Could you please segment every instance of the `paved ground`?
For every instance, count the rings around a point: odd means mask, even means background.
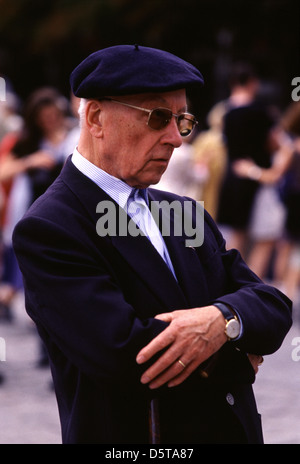
[[[11,323],[0,322],[0,336],[6,341],[6,362],[0,362],[0,371],[4,376],[4,381],[0,388],[0,444],[57,444],[61,443],[58,413],[54,393],[51,387],[51,378],[48,368],[37,368],[36,363],[39,356],[39,348],[37,335],[34,326],[23,310],[22,301],[17,301],[14,310],[15,320]]]
[[[0,322],[0,336],[5,342],[5,353],[0,342],[0,359],[5,354],[7,360],[0,362],[0,373],[4,374],[5,381],[0,387],[0,444],[60,444],[60,431],[57,408],[54,394],[51,388],[51,381],[48,369],[40,369],[35,366],[38,356],[38,345],[36,333],[30,321],[23,310],[22,299],[16,301],[14,309],[15,319],[13,323]],[[279,351],[275,354],[266,358],[255,383],[255,389],[259,410],[262,414],[265,439],[266,444],[300,444],[300,311],[296,310],[296,322]],[[298,345],[292,344],[298,341]]]
[[[282,346],[275,354],[265,357],[265,361],[261,367],[254,386],[259,411],[262,415],[265,443],[268,444],[300,444],[300,312],[299,308],[295,308],[294,317],[294,324],[286,338]]]

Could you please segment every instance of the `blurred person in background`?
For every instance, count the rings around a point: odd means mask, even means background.
[[[223,136],[223,118],[226,111],[226,102],[219,102],[211,109],[207,116],[208,130],[202,131],[195,139],[192,144],[194,151],[194,168],[207,173],[200,186],[201,192],[195,198],[204,201],[205,208],[215,220],[217,215],[220,187],[223,180],[227,162],[227,154]]]
[[[23,124],[23,120],[19,113],[20,105],[18,97],[11,92],[6,94],[6,100],[0,104],[0,169],[5,157],[10,151],[16,142],[18,137],[18,134],[21,130]],[[11,179],[3,182],[0,178],[0,189],[2,201],[0,211],[0,234],[2,234],[3,222],[5,215],[7,201],[11,185]],[[1,171],[0,176],[1,178]]]
[[[194,133],[183,140],[182,145],[174,149],[174,153],[169,162],[167,170],[163,174],[160,180],[157,184],[152,186],[154,188],[163,190],[178,194],[179,195],[195,198],[197,201],[202,200],[202,192],[203,186],[207,179],[208,173],[206,165],[198,165],[195,161],[195,152],[193,144],[194,137]]]
[[[274,265],[274,278],[279,286],[280,284],[285,292],[293,299],[297,297],[297,291],[299,283],[300,261],[300,102],[290,105],[284,113],[280,121],[277,132],[280,137],[281,143],[281,149],[274,155],[272,166],[268,169],[260,169],[253,161],[247,160],[240,161],[236,163],[234,168],[237,175],[247,177],[247,173],[252,170],[256,170],[259,175],[259,182],[264,185],[272,186],[275,185],[277,193],[280,197],[286,212],[285,217],[284,227],[277,251],[277,258]],[[261,250],[258,249],[250,258],[249,265],[255,267],[255,261],[261,262],[261,258],[259,255]],[[272,209],[269,213],[276,214]]]
[[[208,174],[206,165],[200,166],[196,165],[193,145],[187,141],[184,141],[180,147],[175,149],[172,157],[169,162],[168,169],[162,176],[161,180],[155,185],[152,187],[159,189],[172,192],[179,195],[191,197],[202,201],[202,187],[206,180]]]
[[[161,180],[152,188],[157,188],[193,198],[199,201],[204,201],[205,208],[215,220],[219,196],[219,191],[221,182],[223,178],[226,164],[226,150],[224,142],[222,129],[223,125],[223,118],[226,108],[225,102],[221,102],[212,108],[207,117],[207,122],[210,129],[201,131],[196,137],[186,141],[184,140],[181,147],[175,149],[169,163],[168,168],[162,176]]]
[[[1,195],[0,216],[0,295],[0,316],[1,320],[11,320],[11,312],[8,304],[5,304],[11,299],[12,293],[12,286],[7,283],[3,284],[3,278],[6,279],[4,268],[4,263],[6,260],[6,249],[4,243],[3,235],[6,222],[6,217],[9,198],[13,182],[11,178],[7,179],[1,177],[1,170],[7,155],[8,155],[18,139],[19,134],[23,126],[23,118],[19,113],[21,104],[19,98],[11,91],[6,94],[6,100],[0,104],[0,191]]]
[[[11,91],[6,93],[5,101],[0,102],[0,170],[5,157],[10,151],[16,142],[19,133],[23,124],[23,119],[19,113],[20,107],[20,102],[18,97]],[[2,235],[6,214],[7,204],[12,183],[10,179],[3,182],[0,180],[0,199],[1,197],[0,206],[0,276],[2,276],[3,268],[3,239]],[[9,317],[6,308],[0,306],[0,317]]]
[[[2,308],[2,312],[7,318],[11,319],[11,303],[16,291],[22,289],[22,279],[12,246],[12,232],[16,223],[23,215],[34,200],[43,193],[54,180],[59,173],[66,158],[65,145],[70,128],[67,117],[68,101],[54,88],[41,88],[32,93],[24,106],[23,117],[24,123],[22,129],[17,132],[7,134],[2,143],[0,166],[0,182],[4,185],[9,186],[9,191],[6,203],[5,214],[3,218],[2,232],[3,248],[2,275],[0,289],[0,304]]]
[[[293,147],[290,139],[278,124],[277,128],[273,133],[273,138],[277,140],[277,146],[273,155],[271,167],[267,168],[262,168],[251,160],[237,160],[233,165],[233,169],[236,175],[247,180],[251,174],[255,173],[259,186],[254,201],[252,212],[248,229],[248,238],[250,243],[247,258],[247,263],[251,269],[263,279],[271,277],[276,281],[279,277],[280,261],[271,262],[276,250],[280,255],[284,255],[282,248],[282,238],[284,234],[287,211],[286,205],[282,200],[280,193],[280,186],[292,161],[293,153]]]
[[[258,99],[260,87],[260,81],[250,65],[238,63],[233,69],[230,81],[231,93],[226,103],[227,109],[224,118],[224,139],[227,151],[227,167],[220,193],[217,220],[220,226],[229,229],[228,240],[228,247],[238,249],[246,260],[249,249],[249,232],[256,199],[260,187],[259,178],[261,168],[269,168],[272,163],[272,156],[278,148],[278,142],[274,136],[275,120],[273,112]],[[236,163],[242,161],[249,161],[258,166],[247,171],[247,176],[240,176],[235,169]],[[273,195],[272,200],[277,200]],[[261,208],[260,199],[258,202]]]
[[[287,110],[282,119],[282,127],[291,137],[293,145],[293,150],[290,165],[284,177],[281,191],[282,199],[287,209],[287,215],[285,228],[286,236],[285,242],[287,250],[286,257],[286,267],[282,269],[281,276],[283,287],[292,300],[297,300],[297,291],[299,287],[300,267],[300,102],[292,104]]]
[[[20,107],[20,103],[19,99],[16,94],[11,92],[7,92],[5,101],[1,101],[0,106],[0,142],[6,134],[14,133],[20,131],[22,127],[23,121],[22,117],[19,113]]]

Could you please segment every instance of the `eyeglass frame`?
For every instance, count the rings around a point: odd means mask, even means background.
[[[150,126],[149,125],[149,121],[153,112],[157,110],[166,110],[171,113],[172,117],[174,116],[176,120],[178,129],[179,129],[178,123],[178,119],[179,117],[183,117],[183,119],[186,119],[194,123],[194,124],[191,130],[188,135],[183,135],[180,133],[181,137],[187,137],[191,135],[195,127],[198,123],[197,118],[196,120],[195,116],[190,113],[186,112],[179,114],[172,113],[170,109],[162,107],[158,107],[151,109],[149,109],[137,106],[123,102],[107,97],[103,98],[100,99],[106,101],[111,101],[117,103],[118,103],[127,107],[139,110],[145,112],[149,114],[147,124],[152,130],[162,130],[165,126],[166,128],[171,121],[171,120],[163,127],[160,129],[155,129]],[[189,116],[194,119],[191,119],[185,116]]]

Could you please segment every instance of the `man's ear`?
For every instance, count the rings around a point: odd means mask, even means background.
[[[89,100],[86,106],[86,124],[90,132],[94,137],[98,138],[102,137],[101,111],[101,103],[95,100]]]

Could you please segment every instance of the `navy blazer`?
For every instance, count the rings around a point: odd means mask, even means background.
[[[61,421],[63,443],[149,443],[148,407],[153,396],[158,400],[162,443],[262,443],[262,433],[252,389],[255,375],[246,353],[267,354],[278,349],[291,325],[291,302],[276,289],[266,285],[247,267],[236,250],[226,251],[224,240],[210,216],[205,212],[204,245],[194,248],[186,247],[185,238],[172,235],[165,239],[178,280],[176,281],[169,269],[145,236],[114,236],[100,237],[95,230],[98,219],[97,203],[111,198],[75,167],[69,158],[60,175],[48,190],[31,207],[14,231],[13,244],[24,277],[26,310],[35,323],[48,350]],[[236,342],[228,342],[209,361],[209,376],[204,379],[199,368],[180,386],[172,388],[164,387],[152,392],[139,381],[145,366],[137,366],[135,359],[138,351],[167,326],[165,322],[154,319],[155,314],[181,309],[205,306],[215,302],[227,303],[237,310],[243,322],[243,336]],[[150,200],[185,201],[182,197],[149,188]]]

